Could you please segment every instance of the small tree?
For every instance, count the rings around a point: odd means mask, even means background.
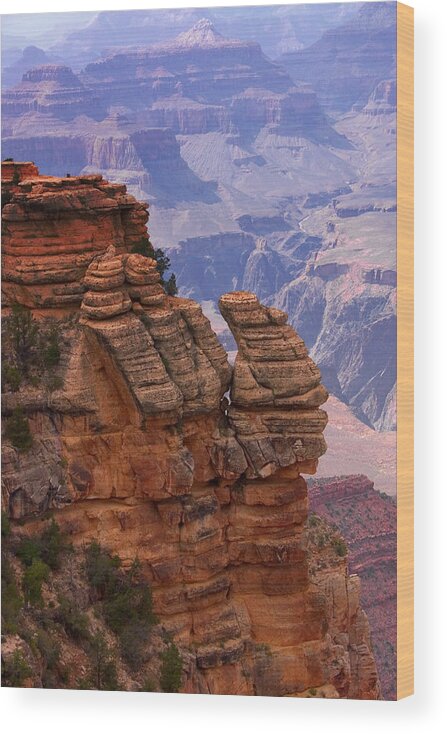
[[[88,580],[100,598],[110,595],[114,590],[118,581],[116,570],[120,568],[121,562],[118,556],[110,556],[103,551],[99,543],[92,541],[86,550],[86,564],[85,564]]]
[[[165,692],[169,692],[171,693],[178,692],[181,683],[182,665],[182,660],[175,644],[171,643],[166,651],[162,652],[162,664],[160,680],[161,689]]]
[[[339,538],[338,538],[333,541],[333,547],[337,555],[341,557],[345,557],[346,556],[348,551],[347,548],[346,544],[343,539]]]
[[[51,523],[42,533],[40,537],[40,555],[42,560],[53,570],[57,570],[60,566],[60,558],[62,553],[70,549],[72,547],[67,542],[65,537],[62,533],[59,526],[52,517]]]
[[[160,274],[163,283],[165,283],[164,278],[165,273],[170,267],[170,260],[168,256],[164,252],[161,248],[157,248],[154,253],[155,259],[157,263],[157,269]]]
[[[23,605],[23,600],[20,594],[17,584],[14,569],[7,556],[2,551],[1,570],[1,610],[2,632],[4,634],[17,632],[17,624],[20,611]]]
[[[176,295],[177,291],[176,279],[173,273],[166,282],[164,276],[171,266],[170,259],[161,248],[154,249],[154,248],[150,240],[143,238],[133,246],[132,253],[136,253],[155,260],[157,269],[160,275],[162,284],[168,295]]]
[[[91,644],[92,678],[92,686],[98,690],[117,690],[118,686],[116,666],[112,652],[100,633],[96,633],[92,639]]]
[[[23,537],[16,551],[16,555],[26,567],[31,566],[35,559],[41,559],[41,547],[40,538],[37,536],[30,536],[28,537]]]
[[[175,274],[172,273],[166,283],[165,288],[167,295],[171,296],[175,296],[178,292],[178,286],[177,288],[176,278]]]
[[[13,346],[17,360],[22,368],[24,373],[27,374],[37,342],[39,329],[37,322],[34,320],[30,310],[20,304],[14,304],[10,315],[7,322],[7,330],[11,337]]]
[[[20,406],[17,406],[14,410],[10,418],[7,419],[4,434],[6,438],[10,440],[14,447],[21,451],[26,451],[30,449],[33,442],[28,420]]]
[[[48,566],[44,562],[39,559],[34,559],[31,565],[25,569],[23,576],[23,589],[26,602],[31,605],[36,605],[40,606],[42,603],[42,583],[48,579],[50,570]]]
[[[9,386],[12,392],[16,392],[20,387],[22,380],[20,372],[15,366],[2,362],[1,368],[2,370],[2,384],[5,386]]]
[[[90,639],[89,621],[87,615],[81,612],[75,601],[62,596],[58,598],[59,604],[56,610],[55,615],[56,620],[63,626],[67,634],[75,641],[88,640]]]
[[[57,328],[53,327],[50,332],[48,336],[47,344],[43,349],[43,356],[42,354],[43,362],[45,367],[52,367],[58,365],[60,361],[59,334]]]
[[[2,685],[10,687],[21,687],[24,681],[32,675],[32,670],[24,658],[22,652],[16,649],[11,657],[2,664]]]

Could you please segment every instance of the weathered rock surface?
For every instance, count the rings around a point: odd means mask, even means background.
[[[320,384],[320,372],[308,355],[304,343],[287,323],[287,315],[279,310],[262,306],[254,295],[246,292],[234,292],[221,297],[219,304],[221,311],[233,334],[238,346],[230,395],[229,419],[243,445],[249,460],[250,470],[256,476],[267,477],[282,466],[287,466],[296,462],[314,462],[326,449],[322,433],[327,421],[327,415],[318,408],[327,398],[327,392]]]
[[[378,430],[395,427],[393,363],[386,349],[393,327],[384,287],[380,298],[386,324],[384,332],[367,318],[373,309],[377,316],[376,295],[365,288],[359,294],[343,250],[343,232],[355,248],[355,259],[369,270],[395,270],[395,263],[386,263],[380,249],[395,252],[394,191],[386,197],[364,189],[379,178],[388,184],[395,179],[395,126],[392,119],[395,58],[395,7],[377,2],[369,6],[326,6],[313,10],[307,5],[267,11],[258,8],[256,25],[248,22],[248,9],[223,9],[183,13],[129,12],[102,14],[88,27],[72,35],[60,56],[73,64],[74,73],[55,63],[24,69],[25,80],[5,92],[2,121],[3,152],[19,160],[32,160],[52,175],[102,173],[106,179],[125,183],[136,197],[152,203],[152,232],[160,247],[170,248],[182,295],[212,301],[215,310],[222,291],[241,289],[254,291],[261,300],[285,310],[311,350],[319,337],[318,351],[312,352],[329,386],[360,418]],[[340,313],[326,279],[327,269],[346,274],[342,289],[353,293],[355,302]],[[320,245],[298,246],[297,238],[304,233],[317,205],[322,216],[313,231]],[[334,262],[316,263],[316,272],[305,268],[325,246],[334,251]],[[339,322],[351,314],[353,319],[332,350],[331,337]],[[348,113],[345,120],[334,122],[326,117],[314,90],[327,108]],[[245,238],[246,233],[268,238],[267,248],[262,252]],[[325,205],[336,199],[336,222],[327,220]],[[294,34],[307,37],[303,51],[293,42]],[[280,49],[293,51],[274,63]],[[332,237],[324,237],[327,226],[335,227]],[[325,274],[323,284],[313,277],[314,272]],[[343,198],[355,186],[354,199]],[[376,128],[365,133],[365,121]],[[374,353],[374,370],[370,369],[370,353]],[[349,23],[338,27],[335,17]],[[232,346],[227,332],[224,344]],[[385,372],[384,388],[379,377]]]
[[[2,99],[2,106],[5,116],[19,116],[31,112],[37,112],[56,115],[66,119],[72,119],[75,115],[84,113],[88,110],[89,106],[98,104],[91,91],[85,88],[80,80],[68,66],[55,64],[44,64],[27,70],[23,75],[22,80],[17,89],[5,90]]]
[[[125,186],[108,182],[98,175],[62,178],[41,177],[32,163],[4,163],[2,165],[6,195],[2,212],[3,242],[2,246],[3,290],[5,302],[18,301],[35,308],[76,307],[80,304],[84,290],[83,277],[91,261],[112,243],[119,252],[129,251],[133,245],[147,238],[146,223],[148,218],[147,207],[127,194]]]
[[[395,500],[374,489],[374,484],[364,474],[311,480],[309,491],[310,508],[320,516],[337,525],[348,545],[348,565],[351,573],[358,574],[361,580],[361,602],[370,623],[372,641],[384,698],[393,700],[396,696],[396,631],[397,597],[396,593],[397,511]]]
[[[113,193],[135,217],[138,233],[148,214],[124,190],[97,179],[25,179],[6,208],[6,247],[16,257],[11,241],[19,237],[11,222],[20,221],[24,232],[32,219],[36,194],[39,217],[47,199],[60,211],[76,213],[65,225],[65,234],[91,210],[80,206],[79,187],[84,186],[85,202],[96,201],[97,246],[82,258],[76,278],[82,305],[65,326],[59,374],[62,385],[47,395],[28,385],[4,397],[6,415],[18,401],[29,416],[34,442],[30,453],[19,453],[5,440],[8,461],[3,490],[3,504],[13,519],[21,519],[21,532],[33,532],[42,510],[50,510],[76,546],[94,538],[129,564],[136,554],[152,587],[156,613],[192,661],[183,691],[269,695],[308,695],[309,689],[330,697],[378,698],[380,693],[366,618],[360,606],[358,580],[348,575],[345,561],[328,548],[324,567],[315,563],[315,551],[307,539],[308,498],[303,473],[313,473],[326,445],[322,434],[327,418],[319,406],[328,398],[318,370],[283,312],[262,306],[252,293],[234,292],[222,296],[220,306],[240,350],[233,371],[216,336],[197,303],[150,290],[160,285],[154,262],[129,253],[124,226],[115,245],[113,235],[123,213]],[[28,277],[13,293],[16,299],[33,304],[48,266]],[[67,313],[57,300],[34,310],[36,318]],[[4,270],[11,283],[12,260]],[[63,244],[56,227],[54,242]]]
[[[363,113],[370,116],[375,116],[389,114],[393,114],[397,112],[397,86],[395,78],[381,81],[375,88],[369,98],[368,102],[363,109]]]

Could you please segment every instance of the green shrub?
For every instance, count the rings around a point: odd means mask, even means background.
[[[6,320],[6,331],[11,340],[16,358],[24,374],[28,373],[29,368],[35,357],[35,348],[38,342],[39,328],[37,323],[33,318],[31,311],[27,308],[20,304],[14,304],[11,309],[11,313]]]
[[[61,531],[59,526],[53,518],[48,526],[42,533],[39,540],[40,548],[40,557],[52,570],[56,570],[60,568],[61,560],[61,555],[68,550],[71,549],[71,545],[67,543],[65,535]]]
[[[149,635],[149,625],[146,623],[141,623],[137,620],[132,620],[129,624],[125,625],[119,635],[121,652],[123,658],[132,670],[138,670],[144,662],[145,656],[144,651]]]
[[[54,639],[46,630],[40,629],[37,634],[37,639],[36,641],[37,647],[43,659],[45,668],[52,670],[55,669],[60,658],[60,647],[58,643],[54,641]]]
[[[337,555],[341,557],[345,557],[347,554],[347,548],[346,544],[343,539],[339,538],[338,538],[334,540],[332,544],[335,551]]]
[[[2,553],[1,574],[1,605],[2,633],[17,633],[18,616],[23,605],[23,600],[20,594],[13,567],[6,555]]]
[[[165,692],[178,692],[181,683],[182,665],[182,661],[178,650],[175,644],[171,643],[166,651],[162,652],[162,663],[160,681],[161,689]]]
[[[87,615],[81,612],[75,602],[71,601],[65,597],[58,597],[59,605],[56,610],[55,615],[55,620],[61,624],[68,635],[75,641],[84,641],[90,639],[89,621]]]
[[[42,353],[42,357],[43,363],[46,368],[50,368],[58,365],[60,361],[59,332],[57,328],[53,326],[46,340],[46,344],[43,346]]]
[[[2,379],[13,391],[18,389],[23,378],[29,379],[32,384],[37,385],[40,381],[40,375],[30,374],[31,367],[36,367],[42,369],[50,369],[59,364],[61,355],[60,348],[60,332],[58,324],[54,324],[48,329],[41,329],[38,323],[33,317],[31,310],[17,303],[12,306],[10,315],[5,319],[5,338],[10,350],[13,364],[2,365]]]
[[[158,689],[155,683],[152,678],[148,677],[147,676],[144,680],[144,681],[140,690],[143,692],[154,692]]]
[[[118,577],[117,570],[120,568],[121,562],[118,556],[111,556],[103,551],[99,543],[92,541],[86,550],[86,571],[88,579],[91,585],[97,593],[100,599],[112,593],[118,581]]]
[[[2,385],[10,388],[12,392],[16,392],[20,387],[22,381],[22,377],[18,368],[12,365],[6,364],[2,362]]]
[[[145,238],[141,238],[138,242],[133,245],[131,252],[135,254],[139,254],[151,259],[155,259],[155,252],[151,242]]]
[[[124,576],[117,583],[113,590],[104,601],[104,614],[107,624],[119,636],[130,623],[135,622],[142,626],[154,623],[154,616],[152,612],[152,598],[150,590],[146,584],[136,585],[129,576]]]
[[[5,660],[2,664],[2,685],[9,687],[19,687],[23,685],[24,681],[32,675],[32,670],[24,658],[20,650],[16,650],[11,657]]]
[[[175,274],[171,274],[169,278],[166,282],[165,284],[165,288],[167,295],[171,296],[175,296],[178,292],[178,286],[177,288],[176,278]]]
[[[92,668],[90,678],[89,676],[90,687],[99,690],[118,690],[118,683],[116,665],[112,650],[110,649],[100,633],[96,633],[92,639],[90,650],[90,656]]]
[[[33,441],[31,432],[29,426],[29,422],[21,407],[17,406],[14,410],[11,416],[7,419],[4,433],[5,437],[11,441],[12,445],[20,451],[26,451],[31,448]]]
[[[161,248],[154,249],[152,244],[147,238],[143,238],[133,246],[132,253],[136,253],[155,260],[157,269],[160,275],[161,282],[168,295],[175,295],[177,292],[177,288],[176,279],[173,273],[167,281],[164,278],[166,272],[169,270],[171,264],[169,258]]]
[[[22,562],[26,566],[31,566],[31,565],[35,559],[40,559],[41,547],[40,538],[36,536],[28,536],[21,539],[20,543],[16,551],[16,555]]]
[[[152,610],[152,595],[149,586],[139,575],[139,564],[135,561],[130,570],[125,573],[120,567],[120,559],[105,552],[98,543],[92,542],[86,551],[86,570],[89,581],[102,603],[102,610],[105,621],[112,631],[118,635],[123,656],[128,665],[134,669],[138,668],[142,663],[144,655],[144,647],[149,637],[151,626],[157,621]]]
[[[46,563],[39,559],[34,558],[32,564],[25,569],[22,582],[25,599],[27,603],[33,606],[42,606],[42,585],[44,581],[48,580],[50,570]]]
[[[43,531],[40,535],[23,537],[16,551],[17,556],[25,566],[30,566],[35,559],[40,559],[53,570],[57,570],[60,566],[62,554],[71,549],[71,545],[67,541],[65,536],[61,531],[59,526],[52,517],[51,522]]]
[[[52,375],[47,378],[47,379],[45,383],[47,388],[50,392],[54,392],[54,391],[62,388],[64,383],[62,377],[58,375]]]

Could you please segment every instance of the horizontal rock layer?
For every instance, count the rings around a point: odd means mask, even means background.
[[[345,476],[313,480],[309,490],[310,508],[326,519],[337,524],[349,546],[349,567],[351,572],[358,574],[361,580],[361,602],[370,622],[372,642],[381,681],[382,692],[385,699],[396,699],[396,629],[397,607],[396,570],[397,546],[397,507],[394,499],[374,489],[374,484],[364,475]]]
[[[61,178],[41,177],[32,164],[1,164],[5,177],[6,202],[2,210],[3,241],[2,245],[3,287],[5,302],[20,301],[31,307],[42,308],[78,306],[81,302],[84,289],[82,281],[88,266],[95,257],[105,251],[109,245],[115,246],[118,252],[129,252],[135,244],[147,239],[146,223],[148,218],[147,205],[138,202],[128,194],[124,185],[112,184],[97,175]]]
[[[75,544],[83,545],[93,538],[121,557],[126,566],[137,556],[153,590],[155,610],[182,650],[187,648],[194,657],[194,678],[184,680],[184,691],[270,695],[307,695],[313,689],[331,697],[377,698],[380,694],[366,619],[359,605],[358,579],[348,576],[346,562],[327,548],[327,559],[318,570],[307,532],[308,497],[302,473],[315,473],[318,458],[325,450],[323,432],[328,417],[320,407],[327,397],[319,372],[282,311],[264,307],[251,292],[232,292],[221,297],[220,307],[240,349],[233,369],[199,305],[187,299],[165,296],[154,261],[128,252],[135,237],[145,234],[146,210],[119,188],[93,177],[74,179],[24,179],[4,209],[7,231],[5,285],[19,301],[36,305],[42,287],[65,286],[60,265],[64,230],[68,262],[77,268],[73,278],[81,304],[74,318],[59,324],[63,332],[58,387],[50,393],[28,385],[4,396],[3,407],[7,416],[18,401],[28,415],[34,442],[28,453],[19,453],[5,440],[3,503],[13,520],[21,520],[20,532],[31,532],[41,524],[40,513],[50,510]],[[31,233],[35,222],[45,222],[53,234],[37,244],[39,255],[21,233]],[[64,315],[68,308],[49,294],[44,309],[33,309],[37,318]],[[93,228],[88,247],[80,223],[87,219]],[[126,211],[135,229],[126,229]],[[43,266],[32,271],[31,259]],[[48,272],[58,275],[48,283]]]

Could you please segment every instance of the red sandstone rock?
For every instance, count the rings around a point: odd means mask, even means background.
[[[349,549],[348,559],[350,572],[360,575],[361,583],[361,602],[370,622],[373,647],[380,676],[383,696],[388,700],[396,697],[396,622],[397,616],[396,559],[397,548],[396,531],[397,508],[394,499],[375,490],[373,482],[363,475],[353,475],[340,477],[318,479],[313,482],[309,492],[311,509],[337,526],[343,534]]]
[[[315,470],[317,459],[326,450],[322,433],[328,417],[319,407],[327,398],[318,370],[283,313],[262,306],[251,293],[229,293],[221,298],[221,308],[240,349],[233,374],[225,353],[197,303],[163,294],[159,301],[148,301],[143,289],[159,286],[153,262],[127,253],[136,236],[145,236],[146,208],[99,177],[71,179],[25,179],[4,209],[7,252],[4,275],[9,296],[46,309],[45,315],[68,311],[55,287],[77,287],[75,319],[65,328],[60,368],[61,387],[49,395],[24,388],[6,398],[3,409],[10,411],[18,397],[29,415],[34,444],[27,454],[19,454],[5,441],[4,506],[13,519],[22,519],[21,532],[33,532],[35,515],[49,509],[77,546],[95,538],[130,565],[136,554],[152,587],[156,613],[194,662],[184,690],[267,695],[304,695],[313,687],[325,695],[378,698],[379,692],[367,621],[359,605],[358,581],[348,575],[346,562],[326,547],[324,572],[315,564],[316,550],[307,540],[307,485],[300,474]],[[30,244],[30,232],[40,233],[36,246]],[[231,405],[223,397],[230,387]]]
[[[92,260],[112,244],[119,253],[129,252],[134,244],[147,238],[146,222],[148,218],[147,207],[127,194],[124,186],[107,182],[100,176],[84,176],[65,178],[41,177],[33,164],[1,163],[8,200],[2,211],[2,256],[4,305],[17,301],[31,307],[42,309],[57,307],[66,308],[77,308],[82,300],[84,275]],[[18,172],[18,184],[10,186],[9,182],[13,181],[14,171]]]

